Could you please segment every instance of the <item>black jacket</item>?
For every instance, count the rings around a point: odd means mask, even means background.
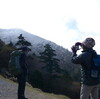
[[[85,84],[86,85],[95,85],[100,83],[99,81],[90,77],[90,70],[92,65],[93,65],[92,61],[92,57],[97,54],[96,53],[93,49],[88,49],[81,52],[83,53],[78,56],[77,55],[73,55],[72,60],[73,63],[77,64],[81,64],[81,83]]]
[[[27,58],[25,54],[26,53],[22,53],[20,57],[20,63],[22,71],[22,75],[27,76],[27,67],[26,58]]]

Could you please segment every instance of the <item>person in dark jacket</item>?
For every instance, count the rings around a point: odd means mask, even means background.
[[[89,99],[89,97],[92,99],[99,99],[99,94],[98,96],[99,92],[99,87],[100,81],[98,79],[94,79],[91,77],[90,76],[90,70],[92,65],[93,65],[92,61],[92,57],[96,55],[97,54],[93,48],[95,45],[95,41],[94,39],[89,37],[90,38],[87,38],[81,43],[78,42],[77,44],[79,44],[83,50],[81,54],[79,55],[77,55],[77,51],[76,46],[72,46],[72,50],[73,54],[72,59],[71,61],[75,64],[81,64],[81,86],[80,95],[80,99]]]
[[[23,47],[21,48],[22,52],[19,60],[22,71],[22,73],[21,74],[17,76],[18,86],[18,99],[27,99],[29,98],[25,98],[25,87],[27,75],[27,70],[26,57],[28,53],[30,50],[28,47]]]

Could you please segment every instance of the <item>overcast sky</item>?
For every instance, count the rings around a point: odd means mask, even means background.
[[[96,44],[95,48],[100,54],[100,45],[99,47],[100,37],[100,0],[0,0],[0,28],[6,29],[13,28],[18,28],[22,29],[46,39],[54,42],[66,48],[70,49],[70,48],[75,42],[80,41],[80,42],[84,40],[87,37],[92,37],[96,40]]]

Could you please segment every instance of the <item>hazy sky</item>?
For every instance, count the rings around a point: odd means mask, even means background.
[[[22,29],[39,36],[52,41],[66,48],[70,49],[71,45],[78,41],[82,41],[87,37],[92,37],[96,40],[96,44],[95,48],[100,54],[100,48],[99,44],[100,40],[100,0],[0,0],[0,28],[6,29],[7,28],[18,28]]]

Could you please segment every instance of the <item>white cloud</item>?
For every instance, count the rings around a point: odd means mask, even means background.
[[[99,32],[100,34],[100,27],[99,29],[100,23],[100,17],[99,13],[100,9],[100,1],[98,0],[3,0],[1,1],[0,2],[0,27],[3,28],[21,28],[36,35],[38,35],[42,37],[55,42],[58,44],[70,49],[70,46],[75,42],[80,41],[84,39],[89,36],[90,37],[91,36],[95,38],[98,43],[99,41],[99,36],[100,38]],[[96,48],[98,48],[100,49],[98,45]]]

